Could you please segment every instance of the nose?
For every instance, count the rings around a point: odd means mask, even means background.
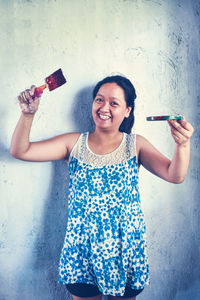
[[[108,101],[105,101],[102,103],[101,110],[105,112],[109,111],[110,106]]]

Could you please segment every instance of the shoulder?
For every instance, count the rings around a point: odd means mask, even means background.
[[[137,147],[141,147],[147,140],[144,136],[137,134],[135,134]]]
[[[144,136],[137,134],[135,134],[136,138],[135,137],[136,141],[136,149],[138,157],[139,157],[139,155],[142,149],[144,149],[150,145],[150,143]]]
[[[81,133],[79,132],[69,132],[71,133],[66,133],[62,135],[64,139],[68,140],[68,139],[72,141],[74,141],[75,139],[75,141],[80,137]]]
[[[78,140],[81,134],[82,133],[77,133],[73,132],[75,133],[67,133],[65,136],[65,140],[67,144],[68,152],[71,152],[72,149]]]
[[[135,133],[136,147],[139,149],[140,148],[145,139],[142,135],[136,134]]]
[[[164,158],[164,157],[160,152],[150,141],[143,136],[139,135],[137,135],[136,140],[136,145],[137,153],[140,161],[141,163],[146,165],[151,163],[153,161],[158,161],[158,159],[163,160]]]
[[[67,150],[67,156],[69,156],[74,146],[78,140],[81,134],[82,133],[70,132],[72,133],[68,133],[62,134],[56,137],[60,142],[60,143],[64,144]]]
[[[78,138],[80,137],[81,133],[72,132],[70,133],[65,133],[57,136],[56,138],[62,140],[62,141],[67,143],[72,144],[77,141]]]

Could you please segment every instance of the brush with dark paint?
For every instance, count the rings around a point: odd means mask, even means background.
[[[33,98],[37,97],[40,97],[45,89],[48,88],[50,92],[51,91],[57,88],[66,83],[66,80],[63,74],[61,69],[59,69],[47,77],[45,79],[45,84],[41,86],[36,88],[34,94]]]

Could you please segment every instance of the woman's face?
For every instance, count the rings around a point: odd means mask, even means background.
[[[121,124],[125,117],[128,117],[131,109],[131,107],[127,107],[126,103],[125,98],[124,90],[119,86],[115,83],[107,83],[102,85],[99,90],[93,102],[92,109],[92,113],[94,121],[97,127],[102,129],[111,130],[118,130]]]

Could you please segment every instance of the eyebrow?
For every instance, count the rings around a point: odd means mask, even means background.
[[[100,96],[104,98],[105,97],[101,94],[99,93],[98,92],[96,96]]]
[[[121,101],[122,100],[116,97],[110,97],[115,100]]]
[[[122,100],[116,97],[111,97],[111,99],[114,99],[120,101]],[[105,97],[101,94],[99,93],[95,96],[100,96],[104,98]]]

